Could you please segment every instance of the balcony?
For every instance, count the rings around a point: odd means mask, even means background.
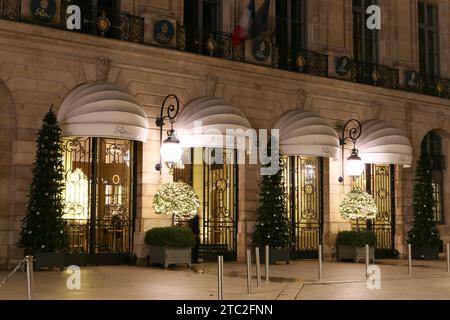
[[[244,44],[237,47],[233,47],[232,42],[232,35],[228,33],[207,30],[203,30],[190,26],[178,26],[176,36],[176,48],[179,50],[219,58],[237,61],[244,61],[244,51],[245,53]]]
[[[81,10],[81,30],[74,30],[70,32],[78,32],[116,39],[140,43],[144,43],[144,18],[131,15],[126,12],[118,11],[105,8],[98,8],[88,5],[77,4]],[[20,0],[0,0],[0,18],[3,19],[43,25],[50,27],[57,28],[69,31],[66,26],[67,8],[71,3],[62,0],[59,12],[55,12],[42,19],[35,17],[30,13],[27,15],[22,15],[21,10],[22,5]]]
[[[382,87],[392,89],[397,89],[400,87],[399,80],[399,70],[383,65],[375,63],[367,63],[355,61],[352,61],[351,66],[351,81],[359,83],[364,84]]]
[[[407,72],[406,87],[409,90],[417,93],[430,95],[448,99],[450,99],[450,79],[443,78],[436,76],[430,76],[424,75],[414,71]]]
[[[3,19],[7,20],[20,21],[21,19],[21,1],[19,0],[0,0],[0,18]]]
[[[142,43],[144,42],[144,18],[131,15],[126,12],[119,11],[103,8],[98,8],[88,5],[79,5],[82,17],[81,30],[74,30],[76,31],[89,34],[128,41]],[[63,1],[61,4],[61,27],[65,29],[65,22],[67,19],[67,8],[71,3]]]
[[[316,52],[310,51],[303,49],[293,49],[290,57],[281,55],[280,57],[278,54],[278,49],[273,45],[271,50],[274,50],[273,59],[273,66],[282,69],[297,72],[319,76],[326,77],[328,76],[328,55],[322,54]]]
[[[415,71],[403,70],[401,78],[399,69],[379,64],[354,61],[347,57],[336,58],[346,63],[336,66],[336,71],[330,68],[328,55],[302,49],[283,50],[267,39],[259,39],[259,45],[263,43],[260,59],[252,59],[252,51],[256,48],[246,48],[244,43],[234,48],[231,34],[212,30],[203,30],[190,26],[172,25],[172,36],[175,29],[175,40],[162,45],[165,47],[210,57],[260,65],[294,72],[335,79],[390,89],[402,90],[444,98],[450,99],[450,79],[433,76],[425,76]],[[88,5],[80,5],[82,20],[80,30],[69,31],[66,26],[66,10],[70,2],[62,0],[59,12],[54,12],[51,18],[44,21],[23,12],[21,0],[0,0],[0,19],[36,24],[47,27],[56,28],[70,32],[76,32],[149,45],[157,45],[150,36],[144,40],[144,18],[132,15],[128,13],[104,8],[98,8]]]

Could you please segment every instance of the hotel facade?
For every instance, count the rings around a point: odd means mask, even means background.
[[[67,1],[0,0],[0,153],[0,266],[11,268],[24,254],[16,245],[25,211],[35,149],[35,138],[44,114],[53,106],[64,133],[65,197],[70,245],[66,252],[67,263],[113,264],[136,261],[144,265],[149,251],[144,242],[145,230],[173,224],[171,215],[157,215],[152,207],[153,197],[163,182],[183,181],[192,185],[200,199],[201,256],[206,262],[222,252],[227,260],[243,261],[251,242],[259,199],[260,165],[235,163],[236,152],[233,148],[213,150],[225,154],[224,164],[179,164],[171,171],[163,164],[161,173],[154,168],[160,161],[160,130],[157,124],[163,100],[172,93],[179,99],[180,113],[174,125],[177,131],[191,130],[194,122],[223,131],[227,128],[254,129],[280,129],[280,141],[285,169],[285,184],[294,241],[291,251],[293,259],[314,258],[321,243],[328,260],[336,257],[335,239],[338,232],[352,228],[351,222],[340,218],[339,203],[351,188],[359,187],[373,195],[379,211],[377,218],[363,225],[377,234],[377,257],[382,258],[405,253],[406,237],[413,218],[412,199],[415,164],[422,150],[432,156],[435,195],[435,218],[444,241],[450,241],[450,178],[446,169],[446,155],[450,145],[450,2],[442,0],[270,0],[267,31],[236,46],[231,39],[248,2],[243,0],[91,0]],[[339,144],[344,124],[355,118],[362,124],[362,133],[356,144],[365,165],[364,173],[354,181],[345,175],[343,184],[338,181],[352,145],[347,143],[343,157]],[[199,160],[216,146],[186,138],[184,154]],[[367,8],[374,3],[381,8],[381,30],[371,30],[366,27]],[[81,29],[67,30],[67,8],[75,3],[81,10]],[[263,0],[256,0],[256,10],[265,4]],[[170,126],[166,120],[162,139]]]

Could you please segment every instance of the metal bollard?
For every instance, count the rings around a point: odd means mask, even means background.
[[[447,272],[450,273],[450,243],[447,243]]]
[[[408,244],[408,274],[411,275],[412,273],[412,251],[411,244]]]
[[[251,275],[251,250],[247,250],[247,290],[248,294],[251,294]]]
[[[26,262],[27,280],[28,298],[29,300],[33,300],[34,299],[33,292],[33,281],[34,283],[33,274],[33,256],[26,256]]]
[[[318,279],[321,280],[322,278],[323,256],[323,252],[322,245],[319,245],[318,260]]]
[[[223,271],[223,256],[218,256],[218,300],[223,300],[223,276],[224,278]]]
[[[260,263],[260,252],[259,247],[256,247],[255,249],[256,265],[257,283],[258,288],[261,284],[261,280]]]
[[[366,253],[366,268],[365,273],[367,279],[368,276],[368,271],[370,263],[370,248],[368,244],[365,245]]]
[[[269,247],[267,244],[265,247],[265,281],[267,282],[271,281],[269,279],[269,262],[270,262],[269,258],[270,252]]]

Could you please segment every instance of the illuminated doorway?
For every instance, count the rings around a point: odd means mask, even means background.
[[[238,167],[236,164],[236,153],[234,150],[199,148],[185,150],[185,157],[191,158],[191,164],[181,164],[174,168],[174,181],[187,183],[191,185],[200,199],[200,209],[199,216],[200,220],[201,244],[199,250],[199,258],[205,261],[215,261],[218,254],[223,255],[225,260],[233,261],[237,259],[237,232],[238,210]],[[216,157],[217,153],[222,153],[223,164],[211,163],[213,164],[204,163],[205,155],[212,155]],[[182,221],[176,221],[179,223],[185,223]]]
[[[376,248],[376,258],[392,258],[395,254],[395,166],[382,164],[367,164],[364,172],[359,179],[353,180],[353,189],[358,188],[372,195],[374,199],[378,209],[377,215],[375,219],[360,222],[359,226],[361,230],[369,230],[374,231],[377,241]],[[353,227],[356,227],[353,222]]]
[[[135,175],[136,142],[127,140],[81,137],[83,138],[65,138],[63,146],[64,156],[65,182],[64,199],[65,203],[64,216],[68,223],[69,246],[66,250],[66,264],[118,264],[127,263],[133,251],[133,234],[135,211],[136,179]]]
[[[291,248],[291,258],[296,259],[306,259],[317,258],[319,246],[322,242],[323,226],[323,174],[322,172],[323,162],[322,158],[314,157],[291,156],[283,158],[285,168],[284,175],[286,193],[287,197],[288,214],[292,227],[293,245]]]

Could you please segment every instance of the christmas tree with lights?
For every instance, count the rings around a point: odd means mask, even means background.
[[[434,220],[434,212],[435,202],[433,184],[432,162],[430,156],[423,152],[418,161],[416,169],[416,174],[414,187],[413,198],[414,219],[412,228],[408,234],[408,242],[412,245],[413,249],[418,248],[438,250],[440,243],[440,235]],[[418,254],[419,258],[424,256],[426,254]],[[412,256],[416,256],[414,252]]]
[[[26,254],[33,254],[37,252],[56,252],[64,250],[68,241],[66,230],[66,224],[63,218],[63,214],[64,204],[63,200],[64,180],[64,173],[62,151],[62,138],[60,126],[59,128],[56,115],[51,109],[44,117],[42,126],[38,134],[36,141],[36,150],[33,168],[33,176],[29,191],[26,215],[23,221],[21,233],[21,238],[18,246],[25,249]]]
[[[260,186],[260,205],[256,212],[257,220],[255,230],[253,237],[253,242],[254,246],[264,247],[268,244],[271,248],[282,249],[289,248],[291,244],[291,226],[287,214],[286,193],[284,183],[284,165],[280,156],[279,165],[279,169],[277,173],[273,175],[266,175],[262,176]]]

